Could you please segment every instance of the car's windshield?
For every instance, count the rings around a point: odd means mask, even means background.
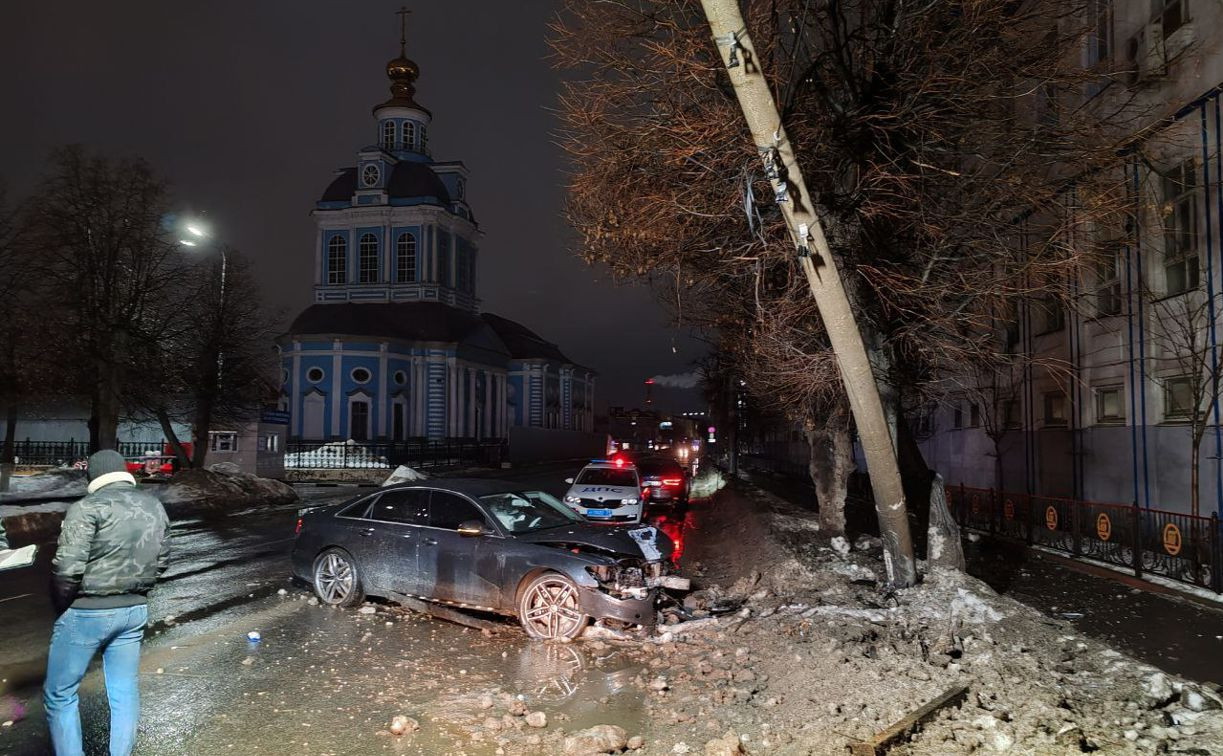
[[[500,493],[483,496],[480,500],[488,510],[507,531],[515,534],[524,533],[547,528],[558,527],[584,521],[582,517],[550,495],[541,491],[525,491]]]
[[[637,477],[635,471],[631,470],[608,468],[587,468],[582,471],[577,480],[576,484],[591,485],[633,487],[637,487]]]

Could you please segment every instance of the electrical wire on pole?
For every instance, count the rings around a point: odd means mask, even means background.
[[[868,467],[884,548],[884,557],[889,583],[894,587],[908,587],[918,582],[906,504],[895,444],[869,357],[839,272],[796,159],[794,148],[787,136],[737,0],[701,0],[717,46],[794,243],[798,262],[807,280],[836,357]]]

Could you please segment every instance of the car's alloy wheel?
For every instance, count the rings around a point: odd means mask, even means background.
[[[582,611],[576,585],[566,577],[555,573],[548,573],[535,578],[524,589],[519,604],[519,620],[530,637],[544,639],[571,639],[579,635],[587,624],[588,618]]]
[[[333,606],[350,607],[362,602],[364,595],[357,568],[350,555],[339,549],[330,549],[321,553],[315,562],[313,586],[316,594],[322,602]]]

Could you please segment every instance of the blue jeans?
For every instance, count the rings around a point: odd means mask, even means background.
[[[110,716],[110,756],[128,756],[135,745],[140,706],[138,679],[141,640],[147,620],[147,605],[111,609],[86,609],[68,608],[54,624],[44,688],[44,703],[56,756],[81,756],[83,752],[82,731],[79,710],[78,688],[95,654],[101,649]]]

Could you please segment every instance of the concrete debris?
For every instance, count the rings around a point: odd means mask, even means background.
[[[737,756],[744,753],[739,735],[732,730],[727,732],[723,737],[709,740],[705,745],[704,750],[705,756]]]
[[[839,555],[843,558],[847,558],[850,553],[850,545],[844,537],[840,536],[836,536],[831,539],[830,544],[831,548]]]
[[[401,736],[408,733],[414,732],[420,729],[420,725],[415,719],[402,715],[397,715],[392,718],[389,729],[392,734],[396,736]]]
[[[359,614],[366,615],[370,615],[375,614],[377,610],[376,607],[367,604],[362,606],[358,611]]]
[[[528,713],[525,718],[526,724],[535,728],[546,728],[548,723],[547,715],[541,711],[534,711]]]
[[[617,725],[603,725],[596,726],[578,732],[565,738],[563,744],[563,753],[569,756],[586,756],[593,754],[615,753],[624,749],[627,745],[628,737],[626,731]]]

